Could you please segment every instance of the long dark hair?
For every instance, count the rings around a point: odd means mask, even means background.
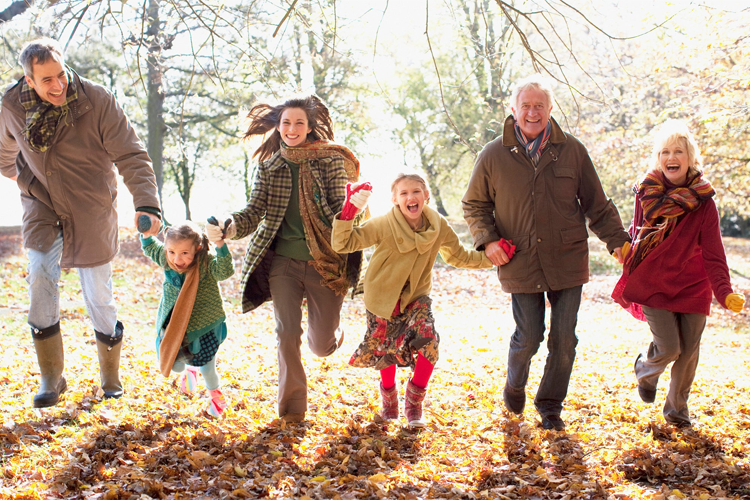
[[[318,96],[313,94],[305,97],[297,97],[289,99],[283,103],[273,106],[266,103],[261,103],[254,106],[247,115],[248,127],[243,136],[243,140],[255,135],[264,135],[273,130],[271,134],[254,153],[253,157],[258,156],[259,161],[265,161],[280,149],[281,136],[277,128],[280,124],[282,115],[285,110],[291,108],[301,109],[305,112],[308,122],[308,126],[312,129],[307,138],[313,140],[323,139],[333,141],[334,135],[332,123],[328,108]]]
[[[168,241],[182,241],[189,240],[197,249],[195,257],[188,269],[200,263],[207,264],[208,260],[209,241],[204,231],[195,223],[191,221],[184,221],[184,222],[168,227],[165,232],[164,238],[165,246]]]

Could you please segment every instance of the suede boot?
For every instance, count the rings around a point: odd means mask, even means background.
[[[422,419],[422,406],[426,393],[426,388],[421,388],[414,385],[410,378],[405,393],[405,415],[410,427],[424,427],[425,423]]]
[[[95,330],[99,362],[101,386],[104,393],[104,398],[120,398],[123,393],[123,388],[119,378],[119,369],[121,348],[124,331],[123,324],[117,320],[115,331],[115,336],[111,337]]]
[[[396,385],[386,390],[381,383],[379,386],[382,399],[382,404],[381,417],[385,420],[393,420],[398,419],[399,415],[398,404],[398,390]]]
[[[39,390],[33,398],[33,407],[40,408],[53,406],[58,403],[60,395],[67,389],[66,379],[62,376],[64,365],[64,354],[59,322],[42,330],[32,327],[31,331],[41,376],[41,381]]]

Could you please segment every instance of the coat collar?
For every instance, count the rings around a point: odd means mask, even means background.
[[[514,126],[515,120],[511,113],[505,120],[502,138],[503,146],[508,147],[521,146],[515,134]],[[567,139],[564,133],[553,117],[550,117],[550,121],[552,128],[549,143],[554,144],[558,144],[565,143]]]
[[[425,231],[416,232],[411,228],[401,212],[398,206],[394,206],[387,215],[388,224],[394,236],[397,248],[400,253],[407,253],[416,249],[419,254],[424,254],[430,251],[434,245],[439,235],[441,223],[439,214],[430,207],[425,205],[423,209],[423,214],[429,223],[429,227]]]

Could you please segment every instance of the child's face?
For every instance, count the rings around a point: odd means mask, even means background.
[[[288,108],[282,112],[280,124],[277,128],[285,144],[290,147],[295,147],[305,143],[307,136],[313,129],[309,126],[307,115],[304,110],[300,108]]]
[[[409,179],[403,179],[397,184],[393,197],[393,202],[397,205],[407,221],[412,228],[417,228],[421,223],[421,218],[423,209],[429,194],[420,182]]]
[[[174,241],[168,240],[165,244],[165,248],[168,261],[172,267],[181,273],[185,271],[192,263],[199,248],[190,240],[180,240]]]

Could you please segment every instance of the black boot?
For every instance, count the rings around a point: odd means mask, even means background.
[[[44,329],[30,328],[41,374],[41,382],[39,390],[33,398],[33,406],[37,409],[57,405],[60,396],[67,388],[66,380],[62,376],[64,365],[64,354],[59,322]]]
[[[100,370],[101,387],[104,393],[104,398],[120,398],[123,393],[123,388],[119,378],[119,368],[121,348],[124,331],[123,324],[117,320],[114,338],[95,330]]]

